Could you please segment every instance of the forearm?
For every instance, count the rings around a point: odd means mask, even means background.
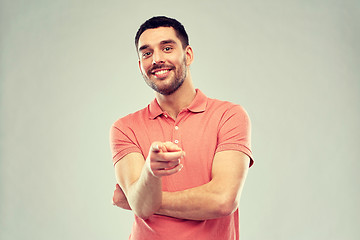
[[[115,201],[117,202],[113,201],[113,205],[123,209],[126,210],[132,210],[126,198],[123,199],[125,200]]]
[[[199,220],[204,220],[217,218],[226,216],[232,213],[238,208],[241,194],[247,174],[249,163],[249,157],[242,153],[237,151],[224,151],[216,154],[213,161],[212,178],[210,182],[200,186],[177,192],[163,192],[161,209],[156,213],[182,219]]]
[[[112,203],[113,205],[121,208],[127,210],[131,210],[131,208],[124,193],[119,184],[116,184],[112,199]]]
[[[182,219],[197,220],[204,220],[217,218],[227,216],[236,210],[238,206],[238,196],[231,196],[231,194],[224,193],[211,182],[210,183],[197,187],[177,192],[163,192],[161,208],[157,212],[157,214],[169,216]]]
[[[139,153],[130,153],[117,162],[115,166],[115,169],[117,181],[121,188],[125,193],[124,198],[128,200],[129,206],[137,216],[143,219],[146,219],[155,213],[160,208],[162,200],[162,184],[161,177],[174,174],[181,170],[182,166],[179,159],[183,158],[185,153],[176,145],[170,142],[160,143],[162,142],[154,142],[150,148],[146,161],[144,161],[143,156]],[[120,191],[116,191],[115,193],[119,193],[119,199],[123,198]]]
[[[160,178],[155,177],[148,172],[143,170],[138,180],[131,184],[127,191],[127,199],[130,207],[137,216],[141,218],[146,219],[152,215],[160,208],[162,200],[161,182]]]

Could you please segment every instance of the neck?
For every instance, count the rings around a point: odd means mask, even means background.
[[[181,110],[189,106],[195,97],[196,93],[196,91],[194,87],[193,86],[190,76],[189,76],[179,88],[175,92],[170,95],[163,95],[159,93],[156,92],[156,98],[162,110],[167,112],[173,119],[176,119],[177,115],[179,114]]]

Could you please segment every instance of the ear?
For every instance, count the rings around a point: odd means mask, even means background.
[[[140,72],[142,72],[141,69],[141,63],[139,59],[138,62]]]
[[[194,54],[192,49],[190,45],[188,45],[188,47],[187,45],[185,49],[186,61],[186,65],[189,66],[191,65],[194,59]]]

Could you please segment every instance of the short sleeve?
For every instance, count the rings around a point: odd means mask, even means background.
[[[111,126],[110,133],[110,145],[112,154],[113,164],[114,165],[122,158],[126,155],[133,152],[137,152],[142,153],[141,149],[140,148],[136,142],[136,138],[132,129],[124,124],[120,119]]]
[[[238,105],[234,105],[225,111],[220,122],[218,132],[218,143],[216,151],[217,152],[228,150],[235,150],[240,151],[244,153],[250,157],[250,163],[249,168],[254,164],[251,148],[251,124],[250,119],[246,111],[242,107]]]

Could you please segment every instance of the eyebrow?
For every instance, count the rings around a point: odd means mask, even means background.
[[[164,40],[160,42],[161,45],[168,44],[176,44],[176,42],[174,40],[170,39],[168,40]]]
[[[146,49],[149,48],[149,45],[144,45],[139,48],[139,52],[141,52],[141,51]]]
[[[171,39],[167,40],[164,40],[160,42],[160,45],[171,44],[177,44],[176,41],[175,41]],[[150,45],[146,44],[144,45],[139,48],[139,52],[140,52],[150,47]]]

